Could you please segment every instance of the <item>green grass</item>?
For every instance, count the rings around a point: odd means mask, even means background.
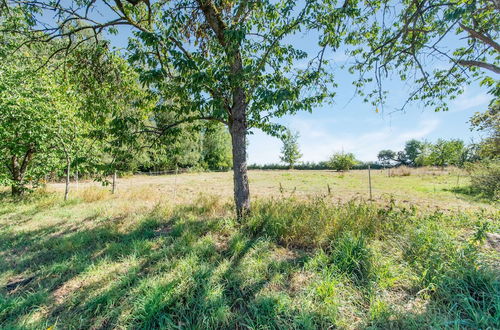
[[[60,194],[39,192],[21,201],[13,201],[6,195],[0,196],[0,329],[69,329],[90,328],[103,329],[126,328],[134,329],[177,328],[325,329],[331,326],[342,328],[473,328],[492,329],[500,327],[500,253],[483,244],[485,232],[500,232],[498,212],[490,210],[473,210],[466,212],[421,211],[419,207],[405,203],[371,203],[360,200],[338,203],[334,197],[318,196],[308,198],[281,196],[256,199],[253,203],[253,215],[240,224],[235,222],[228,199],[206,195],[190,203],[185,202],[151,201],[139,187],[139,192],[121,190],[122,195],[112,196],[100,189],[82,191],[63,203]]]

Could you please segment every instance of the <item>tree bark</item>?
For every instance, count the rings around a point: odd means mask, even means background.
[[[11,195],[15,197],[18,197],[23,195],[24,189],[20,186],[17,184],[12,184],[11,187]]]
[[[69,193],[70,175],[70,169],[71,163],[69,158],[67,158],[66,161],[66,174],[65,185],[65,189],[64,200],[66,201],[68,198]]]
[[[15,183],[11,185],[11,192],[12,196],[20,196],[24,194],[25,189],[23,180],[28,167],[32,160],[35,152],[34,146],[30,145],[30,146],[24,156],[20,164],[19,160],[16,155],[13,155],[11,159],[11,169],[12,179]]]
[[[246,146],[246,135],[247,131],[246,116],[246,105],[243,99],[238,101],[232,109],[232,119],[230,123],[230,131],[232,142],[233,168],[234,192],[234,197],[238,221],[249,215],[250,209],[250,196],[248,179],[246,157],[247,159]]]

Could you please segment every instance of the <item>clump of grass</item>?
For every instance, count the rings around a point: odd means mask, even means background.
[[[391,177],[402,176],[409,176],[412,174],[412,170],[410,167],[406,166],[399,166],[390,170],[389,174]]]
[[[365,282],[369,278],[372,266],[372,253],[367,245],[366,240],[363,234],[356,235],[351,232],[346,231],[336,240],[331,243],[329,251],[329,258],[332,265],[337,271],[347,276],[357,283]]]
[[[245,228],[254,235],[264,235],[283,245],[306,248],[323,247],[329,246],[330,242],[343,234],[346,230],[372,237],[389,231],[402,230],[407,219],[411,218],[412,211],[405,208],[399,209],[391,206],[385,209],[364,201],[351,201],[347,203],[333,203],[327,198],[319,197],[303,200],[292,197],[290,198],[261,200],[256,202],[253,206],[252,216],[245,222]]]
[[[77,193],[76,195],[81,198],[84,202],[89,203],[90,203],[102,200],[110,196],[110,192],[106,189],[101,187],[88,187]]]
[[[482,262],[482,258],[479,254],[480,243],[483,238],[482,227],[467,241],[460,240],[445,229],[430,221],[425,221],[421,226],[408,234],[405,241],[405,259],[409,261],[419,275],[416,285],[421,292],[429,296],[437,307],[448,312],[452,319],[449,323],[459,327],[486,328],[492,325],[496,328],[500,327],[500,277],[488,266]]]

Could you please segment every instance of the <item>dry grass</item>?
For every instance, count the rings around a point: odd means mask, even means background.
[[[391,200],[399,203],[416,204],[422,208],[452,211],[467,209],[495,209],[492,205],[457,192],[469,182],[465,172],[455,168],[401,168],[386,170],[372,170],[372,191],[375,202],[386,205]],[[217,196],[225,202],[231,200],[233,195],[233,181],[231,172],[218,172],[216,173],[189,173],[174,175],[152,176],[135,176],[118,179],[117,192],[114,196],[105,192],[110,187],[102,188],[96,181],[80,182],[78,190],[73,186],[70,194],[86,201],[96,201],[102,199],[113,199],[133,201],[133,208],[140,204],[150,206],[157,203],[166,202],[176,205],[190,203],[203,195]],[[252,199],[289,196],[301,198],[327,195],[331,200],[345,202],[354,199],[369,199],[367,170],[358,170],[345,173],[323,170],[300,171],[296,170],[285,171],[279,170],[251,170],[249,174]],[[62,192],[65,187],[61,184],[48,184],[47,190]]]

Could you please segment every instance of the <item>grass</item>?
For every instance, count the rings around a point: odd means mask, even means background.
[[[392,200],[409,205],[416,204],[422,209],[459,211],[466,209],[480,209],[485,208],[494,209],[487,201],[476,198],[464,192],[468,189],[469,180],[465,172],[455,168],[404,168],[406,169],[372,170],[372,189],[373,199],[383,205]],[[292,196],[302,198],[327,195],[339,201],[344,202],[356,199],[369,199],[368,180],[368,172],[364,170],[357,170],[344,173],[326,170],[293,170],[289,171],[273,170],[250,170],[249,175],[252,196],[256,198],[281,197]],[[191,202],[198,194],[217,195],[224,199],[233,197],[232,184],[233,180],[231,172],[220,172],[216,173],[188,173],[176,175],[152,176],[134,176],[118,180],[118,193],[123,199],[141,200],[148,199],[155,204],[165,196],[169,196],[169,202],[183,204]],[[80,182],[79,193],[89,187],[96,188],[100,185],[94,182]],[[64,184],[52,184],[47,188],[51,191],[64,192]],[[98,189],[90,193],[99,193]],[[76,190],[73,184],[72,190]]]
[[[469,206],[456,213],[449,204],[447,191],[441,191],[440,210],[393,199],[367,202],[359,198],[345,201],[326,194],[261,193],[261,197],[254,199],[252,216],[240,224],[235,222],[230,198],[204,193],[190,202],[184,189],[192,189],[191,180],[210,179],[205,173],[178,178],[175,194],[156,194],[172,187],[149,186],[149,178],[121,180],[118,196],[98,187],[80,187],[66,203],[55,186],[50,188],[56,192],[38,192],[20,201],[13,201],[5,194],[0,197],[0,328],[5,329],[114,329],[195,328],[308,329],[333,327],[344,328],[473,328],[492,329],[500,327],[500,252],[482,243],[487,232],[500,233],[499,212],[491,205],[483,208],[480,201],[457,200]],[[253,188],[281,182],[287,172],[271,173],[260,171],[252,174]],[[292,171],[294,181],[313,182],[313,174]],[[343,180],[355,184],[359,173],[347,173]],[[421,192],[416,189],[404,200],[419,200]],[[385,178],[422,181],[413,173],[409,176]],[[320,172],[333,177],[337,173]],[[127,184],[143,180],[144,184]],[[279,180],[265,180],[257,176]]]

